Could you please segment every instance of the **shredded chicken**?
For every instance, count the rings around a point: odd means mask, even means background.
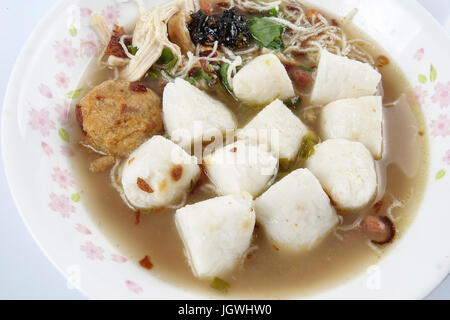
[[[163,6],[154,7],[141,16],[136,25],[133,36],[133,46],[138,48],[136,55],[130,60],[129,64],[120,71],[120,78],[129,81],[136,81],[142,78],[150,68],[160,57],[164,48],[169,48],[178,59],[177,63],[175,67],[179,65],[182,59],[181,51],[179,47],[168,40],[167,24],[171,17],[175,15],[180,9],[179,2],[171,2]]]
[[[100,40],[105,47],[107,46],[110,40],[112,33],[112,31],[105,19],[102,15],[96,13],[92,15],[91,20],[91,24],[92,26],[95,30]]]
[[[128,64],[129,63],[129,59],[127,58],[120,58],[112,55],[110,56],[109,56],[107,61],[107,65],[114,67],[122,67]]]

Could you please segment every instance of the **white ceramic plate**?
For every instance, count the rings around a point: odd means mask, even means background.
[[[112,0],[61,0],[53,7],[31,35],[18,60],[10,80],[3,111],[2,138],[4,162],[10,187],[20,214],[42,249],[59,270],[90,298],[195,299],[207,298],[167,284],[151,276],[119,253],[90,218],[80,200],[80,187],[70,173],[70,158],[74,152],[69,131],[74,122],[66,116],[71,98],[79,94],[77,85],[89,62],[98,50],[98,44],[94,32],[87,26],[92,12],[102,13],[110,23],[131,24],[137,17],[137,7],[132,3],[120,4]],[[423,298],[448,275],[450,264],[450,198],[448,194],[450,187],[450,117],[450,70],[448,62],[450,43],[448,36],[426,11],[413,0],[314,0],[314,5],[342,17],[356,6],[360,11],[353,22],[381,44],[397,62],[415,89],[426,116],[431,150],[430,174],[425,196],[418,215],[409,230],[379,264],[381,287],[376,290],[366,284],[371,278],[363,274],[342,285],[329,290],[311,298],[353,298],[360,299]],[[156,5],[166,1],[146,1],[147,5]]]

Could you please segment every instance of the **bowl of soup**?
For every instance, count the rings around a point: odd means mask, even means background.
[[[3,116],[3,154],[10,188],[23,219],[47,256],[67,278],[69,285],[94,298],[158,299],[253,299],[424,298],[449,272],[448,200],[445,193],[450,187],[447,173],[450,162],[450,76],[446,59],[450,51],[448,36],[417,3],[409,1],[345,1],[338,4],[334,1],[204,0],[97,2],[60,0],[38,26],[22,52],[10,81]]]

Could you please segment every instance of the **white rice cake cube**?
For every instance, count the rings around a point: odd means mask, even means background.
[[[263,226],[266,233],[271,240],[278,248],[293,251],[299,251],[311,248],[320,242],[338,223],[338,217],[330,202],[329,198],[322,188],[319,182],[309,170],[305,169],[299,169],[294,171],[275,184],[261,196],[255,200],[255,207],[258,222]]]
[[[165,128],[171,139],[185,149],[190,149],[191,145],[195,143],[201,143],[204,141],[210,141],[217,137],[221,139],[227,130],[235,130],[237,126],[234,116],[225,104],[211,97],[206,93],[202,91],[183,79],[177,78],[174,83],[169,83],[165,88],[163,95],[163,118]]]
[[[268,151],[266,145],[257,145],[243,141],[238,142],[228,145],[215,151],[204,159],[204,163],[208,176],[217,189],[218,193],[223,195],[230,194],[239,194],[246,192],[250,194],[254,197],[262,193],[272,180],[278,171],[278,160]]]
[[[265,54],[254,59],[242,68],[234,77],[232,81],[234,93],[238,99],[248,104],[265,105],[278,98],[284,100],[295,96],[293,85],[285,68],[276,55],[272,54]]]
[[[267,106],[248,124],[238,133],[238,139],[242,140],[247,139],[247,140],[265,144],[269,147],[272,153],[276,155],[280,159],[290,161],[297,156],[303,137],[308,133],[308,129],[297,116],[293,114],[291,110],[283,104],[281,100],[276,100]]]
[[[381,74],[368,64],[329,53],[326,49],[322,49],[314,86],[311,95],[311,103],[317,105],[325,105],[336,100],[348,98],[356,98],[364,96],[373,95],[377,92],[377,88],[381,80]]]
[[[377,190],[377,176],[374,161],[370,152],[362,143],[341,139],[332,139],[315,146],[315,153],[306,161],[306,166],[317,178],[324,189],[333,201],[337,208],[348,211],[360,209],[368,205],[373,200]]]
[[[211,278],[223,275],[229,272],[240,262],[250,245],[255,223],[255,215],[252,199],[243,197],[239,195],[227,195],[190,205],[178,210],[175,215],[175,220],[177,228],[185,248],[185,252],[194,275],[199,278]]]
[[[191,185],[197,181],[200,175],[200,169],[197,163],[197,159],[192,157],[176,144],[169,140],[161,136],[154,136],[132,153],[123,165],[121,182],[126,197],[130,204],[139,209],[151,209],[166,208],[183,199],[191,189]]]
[[[324,140],[331,139],[346,139],[363,143],[371,152],[375,159],[381,159],[383,150],[383,130],[382,125],[383,121],[382,100],[381,96],[367,96],[359,98],[338,100],[329,104],[322,109],[319,125],[321,138]]]

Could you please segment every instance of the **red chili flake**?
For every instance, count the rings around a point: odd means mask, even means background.
[[[131,82],[129,86],[130,90],[136,92],[143,93],[147,92],[147,88],[140,82]]]
[[[291,5],[287,5],[286,8],[291,11],[300,11],[299,8]]]
[[[331,22],[332,26],[337,26],[335,27],[339,26],[339,25],[336,19],[332,19]]]
[[[308,21],[312,23],[313,21],[313,19],[315,16],[317,20],[317,17],[320,13],[316,10],[315,9],[311,9],[306,12],[306,16],[308,20]]]
[[[198,75],[200,71],[200,68],[193,68],[188,72],[187,76],[188,74],[188,77],[193,77]]]
[[[176,165],[178,166],[173,167],[171,171],[171,176],[174,181],[179,181],[181,179],[183,171],[183,167],[180,165]]]
[[[154,192],[153,190],[147,182],[141,178],[138,177],[137,180],[137,184],[139,188],[140,189],[145,192],[149,193],[153,193]]]
[[[216,5],[217,7],[227,9],[230,7],[230,3],[226,2],[218,2]]]
[[[149,270],[153,268],[153,265],[148,255],[147,254],[144,258],[139,261],[139,264],[144,268]]]
[[[213,7],[211,3],[207,1],[203,0],[200,0],[199,3],[201,9],[208,15],[209,15],[213,13]]]
[[[140,223],[141,212],[139,210],[135,212],[135,225],[139,225]]]
[[[230,152],[235,153],[237,152],[237,147],[235,147],[231,149],[230,148]]]
[[[105,97],[101,96],[98,96],[98,94],[95,98],[100,101],[104,101]]]
[[[122,47],[120,43],[120,40],[123,35],[125,35],[125,32],[123,28],[116,25],[115,25],[112,33],[110,41],[107,48],[105,52],[105,55],[112,55],[121,58],[127,58],[127,56]],[[131,39],[127,38],[128,39],[124,39],[124,43],[126,46],[131,45]]]

